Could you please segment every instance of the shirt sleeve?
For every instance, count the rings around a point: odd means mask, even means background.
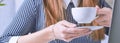
[[[37,13],[35,12],[39,11],[36,9],[42,6],[37,7],[38,4],[43,4],[41,2],[43,1],[41,0],[24,0],[23,4],[21,6],[17,12],[16,16],[15,16],[10,24],[7,28],[3,33],[1,37],[0,35],[0,42],[3,43],[14,42],[15,43],[19,37],[15,37],[18,36],[28,35],[26,34],[31,33],[34,31],[35,31],[36,23],[36,17]],[[38,3],[38,2],[39,2],[40,3]],[[13,39],[14,39],[14,40],[13,41]]]
[[[109,39],[109,36],[107,35],[105,35],[105,39],[100,41],[102,42],[100,43],[108,43]]]
[[[17,43],[17,39],[18,40],[20,36],[13,36],[15,37],[11,37],[11,40],[10,38],[9,43]]]

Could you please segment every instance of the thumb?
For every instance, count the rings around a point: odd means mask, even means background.
[[[95,8],[97,9],[97,14],[99,12],[100,8],[97,4]]]
[[[100,9],[101,8],[97,5],[96,4],[96,9]]]
[[[73,40],[73,38],[69,39],[63,41],[68,42],[69,42]]]

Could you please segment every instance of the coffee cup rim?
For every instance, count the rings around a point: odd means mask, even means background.
[[[96,9],[96,7],[76,7],[71,9],[83,8],[92,8]]]

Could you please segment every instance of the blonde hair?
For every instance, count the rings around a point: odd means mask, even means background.
[[[45,13],[46,17],[46,26],[49,26],[56,23],[61,20],[64,20],[64,14],[66,14],[62,11],[64,10],[63,4],[63,0],[44,0]],[[95,7],[97,4],[98,6],[99,0],[81,0],[78,6],[81,7]],[[93,38],[91,39],[97,40],[95,41],[104,39],[104,27],[103,29],[97,30],[93,32],[90,36],[91,37]],[[94,20],[91,24],[82,24],[85,25],[98,25],[98,22],[97,24]]]

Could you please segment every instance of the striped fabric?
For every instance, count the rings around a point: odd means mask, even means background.
[[[35,32],[44,28],[45,26],[45,16],[43,12],[44,12],[43,4],[43,0],[25,0],[23,4],[19,10],[11,23],[5,31],[4,33],[0,38],[0,43],[8,43],[9,39],[14,36],[19,36],[26,35],[26,34]],[[89,36],[85,36],[80,38],[75,39],[69,43],[100,43],[100,41],[94,41],[91,39],[87,37]],[[103,2],[105,1],[103,0],[100,1],[104,4],[100,4],[107,7],[109,7],[107,3]],[[61,40],[57,40],[56,39],[57,43],[67,43]],[[55,43],[55,41],[51,41],[50,43]]]
[[[75,7],[73,2],[70,2],[67,7],[67,9],[65,9],[65,20],[68,20],[66,21],[76,24],[78,23],[73,19],[71,9]]]
[[[25,0],[23,3],[23,4],[20,9],[17,13],[10,25],[8,27],[3,34],[4,35],[0,37],[0,42],[7,43],[12,36],[20,36],[25,35],[31,32],[31,33],[36,31],[37,29],[38,31],[38,27],[39,29],[43,28],[44,18],[43,20],[44,16],[43,9],[43,4],[42,0]],[[39,24],[39,27],[38,26]]]

